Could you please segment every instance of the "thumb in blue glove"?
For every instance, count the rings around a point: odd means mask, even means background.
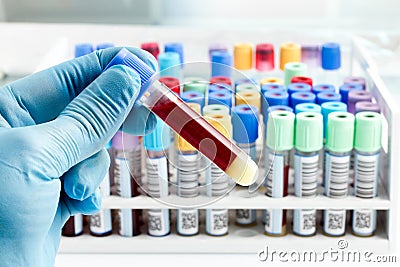
[[[47,70],[32,75],[0,88],[0,266],[53,266],[60,240],[62,226],[71,215],[78,213],[91,214],[99,210],[101,203],[98,187],[109,167],[109,156],[103,148],[120,127],[129,114],[129,119],[124,123],[131,134],[144,134],[152,130],[156,122],[154,115],[136,101],[140,85],[140,78],[137,73],[125,66],[114,66],[103,72],[108,63],[118,53],[119,47],[103,50],[69,61]],[[128,49],[155,70],[157,62],[147,53],[138,49]]]

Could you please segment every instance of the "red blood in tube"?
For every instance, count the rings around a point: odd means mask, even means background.
[[[227,84],[231,86],[232,86],[232,82],[230,78],[229,77],[219,76],[215,76],[210,79],[210,84]]]
[[[165,122],[176,132],[193,146],[216,164],[220,168],[225,171],[231,164],[236,157],[240,154],[241,150],[237,146],[232,146],[230,141],[218,131],[214,128],[204,119],[199,120],[195,119],[200,117],[194,110],[187,106],[179,99],[175,102],[174,102],[166,96],[160,95],[158,100],[155,105],[149,108]]]
[[[256,47],[256,69],[260,71],[270,71],[274,69],[274,48],[272,44],[268,44],[267,43],[263,44],[258,44]]]
[[[145,43],[141,44],[141,49],[142,49],[150,53],[157,59],[158,57],[159,51],[159,47],[157,42],[148,42],[150,43]]]
[[[310,85],[312,88],[313,84],[313,80],[311,78],[302,76],[294,76],[293,78],[292,76],[291,83],[304,83]]]
[[[163,77],[159,79],[159,81],[169,88],[172,91],[178,95],[180,95],[180,83],[178,79],[174,77]]]

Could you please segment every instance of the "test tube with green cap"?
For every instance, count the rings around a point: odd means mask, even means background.
[[[275,198],[281,198],[287,195],[288,193],[289,159],[290,151],[293,147],[294,139],[294,124],[295,116],[292,112],[277,110],[269,113],[267,128],[268,135],[267,142],[266,173],[267,183],[267,196]],[[278,209],[267,209],[265,213],[266,218],[265,228],[264,230],[266,235],[277,236],[281,236],[287,234],[286,223],[286,210]]]
[[[290,84],[291,83],[291,79],[296,76],[307,76],[308,74],[307,69],[307,65],[303,63],[297,62],[289,62],[284,65],[284,85],[286,86]]]
[[[331,112],[328,116],[325,152],[325,168],[324,175],[325,195],[328,197],[338,199],[345,198],[348,193],[349,174],[350,164],[350,155],[353,148],[354,124],[354,115],[347,112]],[[327,209],[324,213],[324,234],[331,236],[339,236],[344,235],[346,222],[346,210],[342,209]]]
[[[354,149],[355,153],[354,172],[354,193],[356,197],[366,199],[376,197],[377,191],[379,170],[382,129],[382,118],[380,114],[375,112],[358,112],[355,117]],[[353,211],[352,226],[352,231],[355,235],[362,236],[369,236],[373,235],[376,229],[376,210],[368,209],[357,209]]]
[[[295,148],[294,161],[294,178],[295,194],[297,197],[310,198],[317,196],[319,162],[319,152],[323,146],[323,118],[320,113],[312,112],[301,112],[296,115],[295,130],[295,140],[294,144]],[[298,235],[303,236],[310,236],[316,234],[316,209],[300,209],[294,210],[293,219],[293,232]]]

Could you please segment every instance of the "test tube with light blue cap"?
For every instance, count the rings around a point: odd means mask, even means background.
[[[163,198],[169,195],[168,178],[169,177],[168,168],[167,150],[169,149],[171,140],[171,134],[170,129],[161,119],[157,118],[156,128],[149,134],[144,136],[144,146],[147,156],[146,160],[147,182],[147,192],[151,197],[158,198]],[[170,217],[168,209],[150,209],[148,212],[148,234],[152,236],[164,236],[170,234]]]
[[[178,42],[172,42],[170,43],[165,43],[164,46],[164,52],[173,52],[178,54],[179,56],[179,60],[181,67],[184,62],[184,51],[183,44]]]
[[[179,54],[174,52],[164,52],[166,53],[161,53],[158,55],[159,69],[160,71],[159,76],[162,77],[174,77],[180,80],[181,80],[182,76],[181,71],[180,64]]]
[[[251,157],[255,162],[256,158],[256,141],[258,137],[258,110],[255,106],[247,105],[238,105],[240,106],[235,106],[232,110],[233,139],[237,145]],[[256,216],[257,218],[256,210],[246,209],[236,209],[236,224],[240,225],[244,225],[248,226],[256,224]]]
[[[295,107],[295,114],[297,114],[303,112],[312,112],[321,113],[321,106],[317,104],[311,103],[303,103],[301,104],[297,104]]]

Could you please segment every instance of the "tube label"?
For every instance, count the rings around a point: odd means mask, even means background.
[[[112,231],[112,225],[111,210],[109,209],[102,209],[97,213],[95,214],[90,216],[90,231],[95,234],[101,235]]]
[[[199,159],[198,152],[194,154],[179,154],[178,159],[179,167],[177,171],[178,187],[178,195],[182,197],[194,197],[198,195],[199,191],[198,185],[199,173]]]
[[[150,196],[157,197],[164,197],[168,196],[168,170],[167,166],[168,163],[166,157],[162,157],[160,158],[147,158],[146,162],[147,176],[148,192]]]
[[[75,235],[76,235],[80,234],[83,230],[83,215],[81,214],[76,214],[73,216],[74,222],[74,227]]]
[[[294,173],[295,191],[295,195],[299,197],[312,197],[317,195],[318,177],[319,154],[312,156],[306,157],[308,156],[301,156],[295,153],[294,162]]]
[[[377,194],[377,189],[379,165],[379,154],[371,155],[361,155],[357,153],[355,154],[354,177],[354,186],[355,196],[362,198],[374,198]]]
[[[308,236],[312,235],[316,233],[316,209],[302,209],[298,210],[294,210],[293,217],[293,232],[298,235],[304,236]]]
[[[228,219],[229,221],[228,209],[207,209],[206,212],[206,231],[208,234],[217,236],[224,235],[228,233]]]
[[[369,236],[373,234],[375,232],[376,228],[376,220],[377,222],[376,210],[366,209],[360,209],[358,210],[354,210],[353,212],[352,225],[352,230],[356,235],[365,236]]]
[[[110,178],[108,170],[104,178],[100,184],[99,189],[100,189],[100,193],[102,197],[106,197],[110,196]]]
[[[148,210],[148,234],[154,236],[164,236],[170,233],[170,223],[169,210],[167,209],[151,209],[153,210]]]
[[[213,163],[209,161],[209,164],[206,170],[206,195],[210,197],[216,197],[225,195],[227,193],[229,184],[228,176],[216,165]]]
[[[199,226],[198,211],[197,209],[179,209],[177,212],[177,230],[178,234],[183,235],[193,235],[197,234],[199,230]]]
[[[120,209],[122,210],[118,210],[119,220],[119,234],[122,236],[130,237],[133,236],[133,221],[132,210],[130,209]]]
[[[284,223],[284,219],[286,210],[278,209],[266,209],[265,212],[265,231],[267,234],[274,235],[281,235],[285,234],[286,231]]]
[[[284,170],[285,164],[284,157],[283,155],[275,154],[270,152],[269,154],[268,152],[268,162],[266,167],[270,169],[267,169],[267,195],[271,197],[278,198],[280,198],[284,196]]]
[[[132,197],[131,184],[131,176],[130,171],[129,160],[128,160],[124,158],[116,158],[115,161],[115,181],[118,195],[125,198],[129,198]]]
[[[236,223],[242,225],[247,225],[255,223],[256,221],[257,216],[256,215],[256,210],[248,209],[237,209],[236,212]]]
[[[343,198],[347,196],[348,188],[349,173],[350,161],[350,155],[342,156],[336,156],[329,154],[331,153],[326,153],[325,159],[325,195],[332,198]]]
[[[345,233],[346,217],[346,210],[330,209],[324,211],[324,232],[329,235],[334,236],[340,236],[344,234]]]

